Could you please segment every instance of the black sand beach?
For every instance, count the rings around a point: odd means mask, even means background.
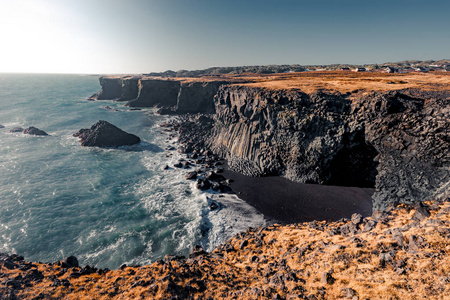
[[[273,219],[282,224],[304,222],[315,220],[338,220],[342,218],[350,218],[353,213],[359,213],[363,216],[369,216],[372,212],[372,196],[374,189],[368,188],[346,187],[296,183],[281,177],[272,176],[270,177],[250,177],[229,170],[225,165],[225,170],[223,174],[225,178],[234,180],[230,185],[233,191],[240,198],[253,206],[268,218]]]

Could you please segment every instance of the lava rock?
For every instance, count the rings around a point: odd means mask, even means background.
[[[32,126],[28,128],[23,130],[22,133],[31,135],[42,136],[47,136],[48,134],[44,131]]]
[[[415,206],[416,210],[414,216],[417,220],[422,221],[430,216],[430,213],[427,207],[421,202],[418,203],[417,202]]]
[[[196,179],[197,177],[197,172],[195,171],[191,171],[193,172],[187,172],[185,175],[185,179],[189,180],[192,179]]]
[[[207,190],[211,187],[211,183],[208,180],[204,179],[198,179],[195,186],[198,189],[203,190]]]
[[[11,129],[7,132],[11,133],[15,133],[22,132],[25,130],[23,128],[19,127],[15,127]]]
[[[135,135],[127,133],[117,127],[106,121],[100,120],[89,129],[82,129],[73,135],[77,137],[81,138],[81,145],[84,146],[111,147],[116,147],[136,144],[140,142],[140,138]]]
[[[62,262],[62,266],[66,268],[79,267],[79,264],[77,258],[74,256],[69,256]]]
[[[351,217],[351,222],[355,225],[357,225],[361,223],[362,219],[362,215],[358,213],[354,213]]]

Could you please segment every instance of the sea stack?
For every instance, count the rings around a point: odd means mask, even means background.
[[[101,120],[96,123],[89,129],[81,129],[76,133],[72,136],[79,137],[82,146],[86,146],[109,147],[116,147],[123,146],[132,145],[136,144],[140,142],[140,138],[135,135],[125,132],[112,124],[103,120]]]

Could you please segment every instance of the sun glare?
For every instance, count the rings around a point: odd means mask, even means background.
[[[0,48],[0,72],[38,72],[61,73],[81,72],[80,67],[89,63],[84,61],[87,51],[84,39],[76,32],[76,28],[70,28],[66,20],[69,16],[64,15],[64,12],[58,11],[47,2],[35,1],[15,1],[3,0],[0,5],[0,34],[3,44]]]

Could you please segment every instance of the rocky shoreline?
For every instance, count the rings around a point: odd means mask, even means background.
[[[164,259],[147,266],[122,266],[116,270],[99,270],[90,266],[79,267],[75,257],[54,263],[28,262],[18,255],[0,254],[0,299],[194,299],[337,299],[412,299],[444,299],[450,292],[450,242],[450,202],[428,202],[411,205],[402,204],[385,211],[376,211],[367,218],[355,213],[350,219],[343,219],[335,222],[315,221],[284,226],[276,225],[260,228],[250,228],[208,253],[199,246],[194,247],[188,258],[166,255]]]

